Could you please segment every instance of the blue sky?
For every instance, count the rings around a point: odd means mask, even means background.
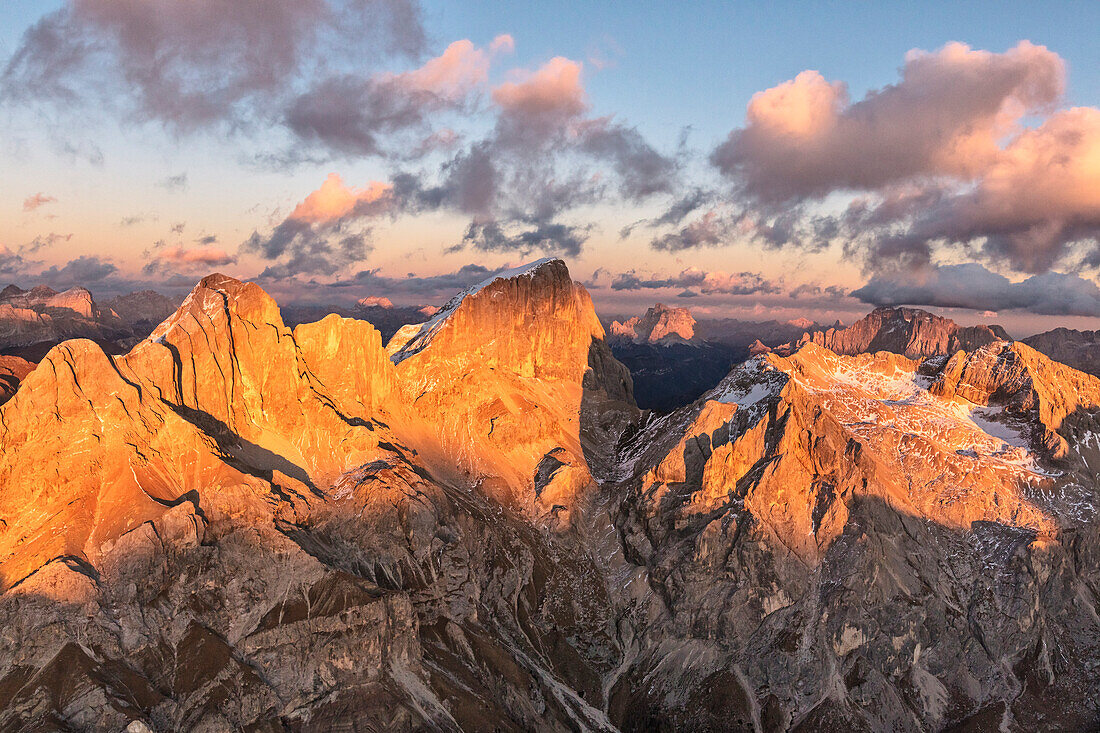
[[[136,283],[179,289],[209,263],[243,277],[255,277],[283,299],[363,297],[372,288],[401,300],[401,280],[411,273],[412,299],[438,299],[424,280],[474,266],[490,270],[545,254],[563,254],[605,311],[626,312],[659,298],[689,304],[705,314],[785,318],[804,313],[849,317],[874,304],[847,293],[883,293],[882,284],[913,268],[928,289],[912,295],[965,320],[988,320],[987,309],[1028,329],[1057,320],[1089,325],[1096,272],[1089,251],[1096,214],[1087,200],[1057,218],[1064,231],[1029,254],[1026,236],[1052,224],[1042,219],[1017,222],[1011,241],[999,242],[1003,221],[964,236],[921,221],[918,208],[884,228],[807,234],[824,213],[835,218],[862,195],[880,203],[901,190],[921,185],[944,201],[944,176],[952,177],[947,220],[973,203],[967,194],[1003,177],[1004,161],[986,163],[986,169],[898,171],[854,191],[842,170],[822,190],[786,186],[792,197],[766,205],[745,172],[774,162],[771,149],[749,150],[743,134],[725,166],[715,163],[717,146],[746,127],[746,107],[754,95],[799,77],[807,90],[843,81],[849,104],[899,81],[911,49],[935,52],[954,40],[991,53],[1006,69],[1020,41],[1043,45],[1062,67],[1060,92],[1018,113],[997,143],[1008,151],[1019,134],[1072,107],[1100,107],[1100,6],[1089,3],[464,3],[427,1],[412,9],[425,39],[417,52],[380,57],[366,43],[337,68],[368,83],[417,68],[463,38],[489,60],[485,78],[463,90],[465,97],[418,108],[416,124],[398,129],[385,153],[339,150],[283,123],[285,105],[321,84],[330,49],[303,41],[303,65],[288,72],[284,84],[248,98],[222,118],[192,126],[133,106],[135,79],[105,79],[134,58],[104,56],[67,79],[99,100],[73,103],[22,87],[22,97],[0,91],[0,224],[1,270],[12,280],[101,278],[85,284],[106,291]],[[578,65],[583,106],[547,138],[525,143],[503,129],[511,118],[494,91],[504,82],[534,84],[554,56]],[[349,191],[414,177],[419,191],[388,209],[295,228],[293,211],[333,173]],[[953,308],[951,267],[980,263],[994,292],[1054,271],[1083,277],[1070,304],[1033,303],[1019,287],[987,308]],[[26,30],[51,12],[64,18],[69,40],[114,46],[110,22],[90,21],[66,3],[6,0],[0,19],[0,58],[4,64],[27,44]],[[427,206],[430,190],[439,194],[458,162],[477,149],[492,151],[498,197],[478,208],[452,202]],[[670,230],[653,223],[692,190],[707,200]],[[643,191],[628,191],[629,166],[640,162],[670,179]],[[413,155],[414,135],[455,131],[452,146]],[[905,230],[907,260],[884,264],[880,254]],[[913,261],[913,237],[939,238]],[[854,152],[852,166],[874,165],[873,152]],[[699,247],[681,237],[693,225],[705,234]],[[488,50],[501,35],[511,36],[515,50]],[[793,215],[802,240],[783,234]],[[350,231],[360,243],[340,255]],[[523,145],[543,148],[520,162]],[[1029,91],[1006,91],[1006,106]],[[820,71],[821,85],[800,73]],[[587,192],[567,198],[571,186]]]

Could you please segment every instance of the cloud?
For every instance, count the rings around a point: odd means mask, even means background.
[[[335,287],[364,287],[374,292],[384,292],[392,294],[413,295],[421,297],[442,297],[449,298],[456,293],[476,285],[498,273],[505,271],[508,266],[491,269],[482,265],[470,263],[453,272],[427,276],[419,276],[409,273],[404,277],[391,277],[380,275],[378,270],[364,270],[357,273],[353,278],[334,284]]]
[[[183,191],[187,189],[188,183],[188,173],[186,171],[176,174],[167,176],[160,181],[158,185],[167,190],[172,191]]]
[[[1055,53],[1025,41],[1002,54],[976,50],[954,42],[935,52],[912,51],[907,55],[901,80],[851,103],[844,83],[826,81],[818,71],[805,71],[789,81],[754,95],[748,105],[745,127],[735,130],[713,153],[712,160],[722,173],[735,177],[747,195],[766,202],[783,203],[821,197],[837,190],[870,190],[923,175],[972,179],[1000,155],[999,138],[1013,131],[1021,115],[1047,111],[1064,90],[1064,63]]]
[[[364,155],[397,154],[387,147],[385,137],[405,131],[425,128],[429,114],[464,108],[469,102],[470,95],[487,82],[492,55],[512,49],[514,45],[510,36],[499,36],[487,50],[477,48],[468,40],[455,41],[439,56],[428,61],[418,69],[398,74],[382,73],[366,76],[350,73],[328,76],[289,103],[285,118],[287,126],[301,139],[344,154]]]
[[[699,294],[713,295],[717,294],[728,295],[773,294],[781,291],[780,286],[757,273],[747,272],[736,273],[708,272],[693,267],[685,269],[676,275],[661,277],[652,276],[647,278],[640,277],[633,271],[622,273],[613,278],[610,285],[611,289],[617,291],[633,291],[647,289],[682,288],[687,289],[678,297],[693,297]]]
[[[262,278],[283,278],[301,275],[333,275],[343,268],[364,260],[372,248],[369,240],[370,228],[364,223],[380,216],[394,213],[395,203],[392,185],[374,181],[359,189],[348,187],[337,173],[331,173],[318,189],[307,195],[286,218],[265,235],[256,230],[241,246],[242,251],[254,253],[274,263],[263,272]]]
[[[1100,289],[1095,282],[1071,273],[1050,272],[1029,277],[1016,283],[975,263],[934,267],[918,273],[907,272],[894,275],[877,275],[862,287],[852,292],[852,296],[864,302],[878,306],[914,305],[964,308],[982,311],[1023,310],[1042,315],[1100,317]]]
[[[1056,109],[1066,86],[1064,61],[1047,48],[1024,41],[1003,53],[990,53],[952,42],[936,52],[910,51],[898,82],[851,101],[846,87],[811,70],[751,98],[744,123],[713,151],[710,162],[734,186],[733,211],[754,221],[752,234],[768,244],[819,247],[837,239],[846,243],[847,254],[861,258],[870,271],[887,271],[900,265],[918,268],[929,266],[940,253],[960,252],[979,255],[996,268],[1039,274],[1079,257],[1086,266],[1100,267],[1100,110],[1093,108]],[[822,214],[819,206],[836,193],[850,198],[847,209],[838,215]]]
[[[501,108],[501,117],[511,134],[526,136],[530,134],[541,136],[551,135],[569,121],[580,116],[588,107],[586,96],[581,80],[582,64],[563,57],[555,57],[534,72],[520,72],[516,74],[516,80],[503,83],[492,89],[492,99]]]
[[[809,298],[814,299],[837,299],[846,297],[850,294],[847,289],[841,286],[837,285],[824,286],[817,283],[805,283],[792,288],[789,293],[790,298],[796,300]]]
[[[330,173],[323,184],[297,205],[290,215],[291,219],[312,224],[336,222],[351,216],[375,215],[384,211],[392,199],[392,185],[379,182],[371,182],[363,189],[353,189],[346,186],[338,174]]]
[[[0,275],[11,278],[21,276],[26,270],[29,264],[20,252],[14,251],[0,243]]]
[[[471,245],[475,248],[484,251],[513,252],[526,256],[534,251],[551,251],[573,256],[578,255],[587,236],[587,229],[549,221],[539,222],[533,227],[515,230],[505,227],[494,221],[476,222],[469,224],[461,245]]]
[[[143,273],[147,275],[166,272],[185,272],[205,274],[236,262],[238,258],[217,247],[205,246],[190,248],[176,246],[160,250],[154,256],[143,268]]]
[[[219,0],[124,0],[71,0],[55,11],[48,13],[27,30],[0,77],[7,96],[15,100],[110,104],[116,99],[126,99],[132,109],[118,111],[186,130],[228,121],[235,124],[273,117],[286,89],[312,82],[316,68],[391,55],[417,56],[426,44],[417,6],[409,0],[242,0],[230,3]]]
[[[691,222],[675,231],[654,238],[650,244],[653,249],[672,252],[702,247],[713,247],[728,243],[728,238],[732,228],[732,224],[715,210],[711,210],[699,219]]]
[[[672,193],[678,185],[679,161],[656,151],[637,130],[608,117],[588,117],[589,105],[583,83],[583,64],[563,57],[554,57],[535,70],[513,72],[510,79],[496,86],[491,92],[497,119],[490,133],[468,145],[443,164],[433,182],[431,175],[402,172],[394,176],[395,196],[404,212],[445,209],[471,216],[464,236],[451,250],[469,247],[485,251],[539,252],[568,255],[579,254],[594,225],[569,220],[571,213],[582,207],[610,201],[639,202],[655,195]]]
[[[39,192],[26,198],[23,203],[23,212],[32,212],[47,204],[58,201],[55,197]]]
[[[118,268],[112,263],[95,256],[80,256],[61,266],[51,266],[37,275],[38,281],[47,283],[56,288],[61,289],[77,286],[87,287],[104,280],[118,272]]]
[[[62,234],[51,232],[49,234],[36,236],[26,245],[22,247],[20,251],[28,253],[35,253],[44,248],[47,248],[59,243],[72,241],[74,233]]]

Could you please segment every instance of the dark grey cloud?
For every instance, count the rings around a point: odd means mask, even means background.
[[[502,225],[496,221],[482,222],[471,222],[464,235],[461,246],[470,246],[481,251],[512,252],[525,256],[533,252],[552,252],[572,256],[580,253],[582,246],[588,235],[587,228],[567,225],[551,221],[539,222],[528,228],[514,225]]]
[[[116,0],[70,0],[57,10],[47,14],[27,30],[0,76],[5,96],[19,102],[56,102],[69,106],[87,102],[109,107],[122,98],[130,108],[115,110],[184,131],[226,122],[235,125],[278,117],[287,90],[311,86],[320,69],[395,55],[418,57],[426,47],[418,6],[411,0],[211,0],[120,2]]]
[[[118,272],[118,268],[112,263],[95,256],[80,256],[59,267],[54,265],[37,275],[41,282],[45,282],[56,288],[61,289],[77,286],[88,287],[104,280]]]
[[[781,286],[757,273],[749,272],[732,273],[716,272],[707,272],[697,268],[688,268],[675,275],[660,277],[651,276],[647,277],[640,276],[634,271],[621,273],[613,278],[610,285],[611,289],[617,291],[629,291],[671,288],[685,288],[679,297],[694,297],[700,294],[711,295],[721,294],[728,295],[774,294],[781,291]]]
[[[394,180],[398,197],[411,209],[446,208],[472,217],[464,237],[456,246],[483,250],[574,255],[581,251],[593,225],[568,221],[572,212],[597,203],[643,201],[655,196],[674,195],[680,186],[680,160],[657,151],[636,129],[606,117],[590,117],[578,63],[558,57],[521,79],[503,84],[492,90],[498,116],[491,133],[460,151],[442,166],[437,177],[405,173]]]
[[[730,243],[730,235],[737,222],[712,210],[703,216],[673,231],[654,237],[650,244],[653,249],[672,252],[703,247],[715,247]]]
[[[978,310],[1022,310],[1041,315],[1080,316],[1100,317],[1100,289],[1094,281],[1072,274],[1051,272],[1035,275],[1015,283],[977,263],[935,267],[924,271],[876,275],[864,286],[852,292],[852,296],[864,302],[878,306],[914,305],[964,308]]]
[[[73,238],[73,233],[62,234],[53,232],[43,235],[37,235],[29,243],[22,247],[20,251],[29,254],[33,254],[44,248],[48,248],[61,243],[68,242]]]
[[[587,154],[600,161],[607,161],[617,173],[620,194],[627,200],[640,201],[654,195],[672,193],[676,185],[677,161],[673,158],[658,153],[635,128],[620,125],[607,118],[600,118],[585,123],[579,127],[579,147]]]
[[[261,273],[260,278],[286,278],[301,275],[333,275],[346,266],[363,261],[372,249],[369,239],[369,230],[349,231],[343,225],[316,227],[308,222],[292,218],[288,218],[275,227],[271,233],[265,236],[256,231],[241,245],[244,252],[255,253],[273,263]]]
[[[412,295],[428,298],[450,297],[456,293],[478,284],[507,268],[488,268],[482,265],[470,263],[453,272],[429,276],[418,276],[410,272],[404,277],[392,277],[379,275],[377,270],[364,270],[359,272],[352,278],[335,283],[335,287],[351,287],[368,289],[373,293]]]
[[[846,297],[850,294],[847,289],[841,286],[837,285],[824,286],[816,283],[808,283],[797,286],[789,291],[789,297],[796,300],[809,298],[814,299],[837,299]]]

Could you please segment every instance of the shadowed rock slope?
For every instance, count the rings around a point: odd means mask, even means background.
[[[981,326],[963,327],[950,320],[919,309],[882,307],[876,309],[859,321],[848,327],[809,332],[803,336],[801,343],[811,342],[840,354],[849,355],[887,351],[917,358],[949,354],[961,349],[972,350],[998,340],[1008,340],[1008,336],[1000,326]]]
[[[1082,729],[1096,726],[1100,642],[1096,467],[1100,466],[1100,381],[1050,360],[1024,345],[997,341],[947,357],[919,360],[889,353],[843,356],[811,343],[786,358],[767,353],[739,366],[698,402],[658,418],[633,407],[630,376],[611,354],[587,294],[554,259],[498,275],[460,294],[428,322],[403,329],[385,346],[372,325],[333,316],[288,330],[272,300],[256,286],[215,274],[203,280],[174,314],[125,356],[110,357],[89,341],[57,345],[0,412],[0,730],[121,730],[137,720],[154,730],[811,730]]]
[[[1094,331],[1057,328],[1049,331],[1033,335],[1021,340],[1025,343],[1055,360],[1087,373],[1100,376],[1100,330]]]

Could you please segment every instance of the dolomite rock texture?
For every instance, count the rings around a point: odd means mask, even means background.
[[[174,313],[125,356],[110,357],[90,340],[56,346],[0,410],[0,725],[3,730],[711,730],[1081,730],[1100,724],[1099,520],[1100,382],[1020,344],[995,339],[934,358],[884,352],[848,356],[809,342],[786,357],[764,352],[738,367],[694,404],[659,417],[633,407],[630,376],[611,354],[587,294],[559,260],[541,260],[462,292],[428,322],[407,327],[386,343],[371,325],[334,316],[288,329],[273,302],[259,287],[216,274],[204,279]],[[919,351],[941,338],[904,338]]]

